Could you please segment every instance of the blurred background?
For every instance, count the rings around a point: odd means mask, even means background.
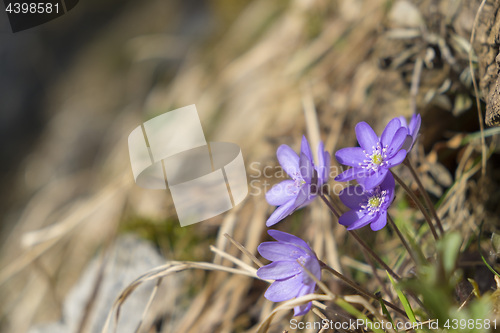
[[[479,123],[469,67],[470,36],[480,1],[372,0],[284,0],[272,1],[188,0],[108,1],[86,0],[58,19],[28,30],[12,34],[4,14],[0,26],[0,208],[1,215],[0,328],[1,332],[100,332],[116,297],[133,279],[170,260],[212,261],[229,266],[233,265],[210,251],[210,244],[251,264],[222,234],[229,233],[252,253],[266,236],[265,221],[274,208],[265,203],[264,191],[281,179],[265,179],[261,172],[265,166],[277,166],[275,151],[283,143],[298,151],[303,133],[307,135],[314,148],[321,139],[329,152],[355,143],[353,125],[364,119],[379,132],[392,117],[411,115],[415,105],[423,117],[420,143],[413,157],[434,200],[443,196],[440,212],[447,228],[461,231],[465,239],[477,235],[479,222],[484,220],[491,235],[498,227],[499,171],[494,132],[487,137],[491,158],[481,183],[476,162],[481,155],[481,144],[477,134]],[[162,113],[191,104],[196,104],[207,140],[233,142],[241,146],[251,187],[248,198],[236,208],[210,220],[180,228],[169,192],[145,190],[135,186],[128,157],[127,136],[137,125]],[[147,314],[142,314],[157,281],[142,284],[122,310],[117,332],[135,332],[142,318],[139,332],[252,332],[274,305],[263,298],[266,282],[227,273],[188,270],[163,278]],[[345,233],[318,202],[277,228],[301,234],[332,267],[364,267],[351,255],[355,246],[345,239]],[[498,50],[490,31],[495,22],[488,13],[498,10],[494,1],[487,1],[473,57],[477,79],[483,80],[481,96],[485,96],[493,79],[486,76]],[[411,207],[395,212],[396,218],[423,220]],[[272,332],[286,330],[286,314],[278,315]],[[384,233],[366,235],[370,242],[381,244]],[[389,256],[396,243],[386,242],[380,249]],[[493,284],[489,274],[481,282],[487,291]]]

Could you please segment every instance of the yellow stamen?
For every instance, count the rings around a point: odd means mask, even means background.
[[[380,153],[376,153],[372,155],[372,159],[371,157],[373,163],[377,165],[380,165],[383,161],[382,157]]]
[[[380,199],[381,198],[373,196],[375,197],[370,198],[368,202],[368,204],[372,207],[379,207],[380,203]]]

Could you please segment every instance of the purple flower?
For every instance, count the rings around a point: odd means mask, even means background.
[[[349,186],[342,190],[339,195],[340,200],[351,210],[343,214],[339,219],[339,223],[347,227],[348,230],[358,229],[370,224],[372,230],[376,231],[381,229],[387,224],[387,210],[394,199],[395,183],[392,173],[388,173],[386,177],[381,184],[369,190],[362,190],[365,188],[361,185]]]
[[[265,242],[259,245],[258,250],[261,256],[273,262],[258,269],[257,274],[260,278],[270,280],[275,280],[267,290],[264,296],[269,300],[273,302],[279,302],[313,293],[315,289],[316,285],[315,281],[309,276],[299,262],[319,280],[321,279],[321,269],[320,264],[315,254],[305,241],[293,235],[276,230],[269,230],[268,233],[278,242]],[[308,312],[311,308],[311,302],[294,308],[294,316],[302,315]]]
[[[401,149],[405,149],[408,153],[411,150],[417,138],[418,134],[421,124],[421,118],[420,114],[414,114],[411,119],[409,125],[407,125],[406,119],[400,115],[399,119],[401,123],[401,127],[403,127],[407,129],[408,130],[408,134],[406,139]]]
[[[330,155],[325,151],[321,142],[318,146],[318,166],[314,165],[312,154],[307,140],[304,135],[302,139],[300,158],[288,145],[281,145],[277,151],[277,157],[280,164],[285,171],[292,179],[290,180],[285,180],[274,186],[266,193],[266,200],[271,205],[280,206],[271,214],[266,223],[268,227],[277,223],[297,209],[309,204],[316,196],[322,185],[327,181],[328,177],[330,162]]]
[[[408,128],[402,127],[399,118],[393,118],[387,125],[383,132],[381,137],[378,137],[370,126],[365,122],[361,122],[356,125],[355,130],[360,147],[353,147],[341,149],[334,154],[340,163],[353,167],[334,178],[338,181],[347,181],[355,179],[368,189],[378,186],[385,178],[391,168],[403,162],[408,152],[402,148],[408,134]]]

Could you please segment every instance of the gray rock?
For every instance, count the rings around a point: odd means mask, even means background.
[[[165,259],[160,256],[150,243],[130,235],[119,237],[107,261],[100,287],[87,319],[85,332],[101,332],[114,301],[124,288],[137,278],[152,268],[165,264]],[[63,316],[60,321],[52,323],[36,325],[30,329],[29,333],[60,333],[77,332],[87,305],[94,291],[96,279],[98,278],[101,262],[100,258],[96,258],[91,261],[78,282],[66,297],[63,307]],[[140,285],[127,299],[121,308],[117,331],[121,333],[135,332],[140,321],[156,281],[150,281]],[[169,280],[169,288],[172,287],[171,283],[175,283],[177,277],[171,276]]]

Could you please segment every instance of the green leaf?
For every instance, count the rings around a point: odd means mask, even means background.
[[[437,245],[443,263],[443,267],[446,273],[446,274],[450,275],[453,271],[455,267],[456,263],[462,243],[462,236],[457,232],[452,233],[448,233],[441,239]]]
[[[382,309],[383,313],[390,322],[391,322],[392,326],[392,327],[396,327],[394,322],[388,310],[383,301],[382,297],[379,297],[377,296]]]
[[[416,323],[417,323],[417,320],[409,302],[407,298],[404,294],[400,288],[396,283],[392,277],[388,272],[386,272],[393,286],[397,293],[398,297],[403,305],[405,311],[407,315],[411,322]]]
[[[491,239],[492,246],[494,251],[495,251],[495,255],[498,256],[500,255],[500,235],[494,232],[493,233]]]
[[[482,230],[484,222],[484,220],[483,220],[480,226],[479,234],[478,239],[478,249],[481,257],[483,261],[489,270],[494,274],[499,277],[500,277],[500,274],[492,267],[489,264],[483,255],[481,249],[481,244]]]

